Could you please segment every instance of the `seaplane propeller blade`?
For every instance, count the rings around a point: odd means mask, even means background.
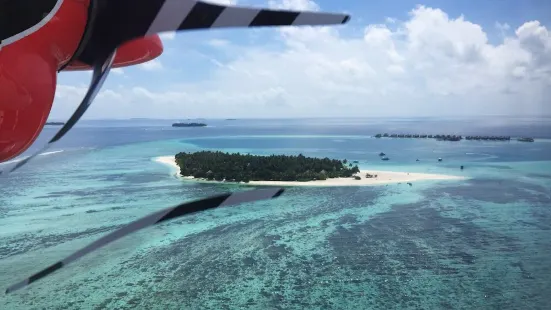
[[[85,247],[79,250],[62,260],[57,262],[27,278],[13,285],[6,289],[6,294],[13,292],[41,279],[87,254],[100,248],[114,241],[139,230],[176,218],[186,215],[211,209],[244,203],[275,198],[279,196],[283,193],[284,189],[280,188],[272,188],[268,189],[261,189],[230,193],[220,195],[185,203],[158,211],[132,222],[125,226],[108,234]]]
[[[190,0],[97,0],[99,5],[93,31],[85,47],[79,57],[80,61],[91,64],[96,57],[102,57],[125,42],[149,35],[170,31],[180,31],[204,29],[250,27],[289,26],[312,25],[330,25],[346,23],[351,17],[346,14],[303,11],[281,10],[215,4],[202,1]]]

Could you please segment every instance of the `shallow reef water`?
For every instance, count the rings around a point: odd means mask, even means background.
[[[469,180],[425,181],[416,183],[361,187],[290,187],[279,199],[245,204],[196,214],[143,230],[102,248],[24,289],[0,298],[0,309],[406,309],[548,309],[551,298],[551,143],[537,141],[533,144],[378,140],[370,137],[361,129],[329,133],[303,129],[293,135],[289,130],[269,130],[258,124],[246,130],[236,125],[225,127],[220,122],[219,127],[187,130],[184,138],[180,131],[152,129],[132,135],[142,126],[118,126],[115,134],[105,134],[102,126],[77,128],[57,153],[40,157],[0,184],[0,281],[5,287],[38,271],[107,233],[139,217],[180,202],[229,191],[248,190],[249,186],[184,182],[174,177],[170,168],[153,161],[153,157],[203,149],[238,150],[258,154],[281,153],[331,157],[358,161],[361,168],[398,171],[459,174],[470,176]],[[381,163],[377,154],[381,151],[387,152],[392,161]],[[104,133],[105,141],[98,142],[97,135]]]

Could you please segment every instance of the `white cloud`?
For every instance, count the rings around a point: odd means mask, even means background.
[[[143,63],[139,65],[138,66],[143,69],[149,71],[157,71],[163,69],[163,66],[160,60],[156,59],[154,59],[147,62]]]
[[[173,40],[176,36],[176,32],[172,31],[168,31],[170,32],[164,32],[160,34],[159,35],[160,38],[164,40]]]
[[[521,47],[527,51],[532,55],[532,60],[535,70],[541,69],[545,69],[549,70],[551,66],[551,36],[546,27],[542,26],[539,21],[531,21],[524,24],[516,30],[516,34],[519,39]]]
[[[213,47],[225,47],[229,45],[230,43],[229,41],[221,39],[212,39],[208,41],[207,44]]]
[[[506,23],[501,23],[496,21],[495,23],[495,27],[499,32],[502,38],[506,37],[507,30],[508,32],[510,28],[510,25]]]
[[[182,114],[190,117],[261,116],[353,116],[502,114],[514,115],[551,113],[551,38],[547,28],[537,21],[528,21],[515,29],[498,44],[490,43],[484,29],[463,16],[451,17],[439,9],[420,6],[411,10],[408,20],[395,22],[391,28],[379,24],[365,25],[362,33],[343,35],[342,26],[322,27],[279,28],[276,34],[283,47],[276,50],[271,47],[256,46],[252,47],[232,45],[223,61],[215,60],[214,70],[209,76],[174,86],[161,85],[157,89],[149,85],[138,85],[125,89],[109,89],[120,96],[104,94],[93,107],[89,117],[127,117],[132,116],[169,117]],[[318,9],[317,3],[307,0],[269,1],[273,7],[300,9]],[[144,69],[163,68],[159,61],[155,60],[142,65]],[[76,90],[69,88],[60,88],[59,92],[73,94]],[[59,94],[58,101],[64,101],[69,95]],[[185,73],[186,62],[182,59],[181,64]]]
[[[321,9],[318,4],[311,0],[269,0],[268,3],[271,8],[279,9],[298,10],[302,10],[317,11]]]
[[[124,75],[124,70],[121,68],[113,68],[112,70],[111,68],[111,72],[117,75]]]
[[[203,1],[217,4],[228,5],[233,5],[237,4],[237,0],[203,0]]]
[[[508,30],[510,29],[510,25],[506,23],[503,23],[503,24],[496,21],[495,23],[495,27],[499,30],[505,31],[503,30]]]

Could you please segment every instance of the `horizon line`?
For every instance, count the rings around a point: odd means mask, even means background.
[[[215,117],[211,118],[203,117],[181,118],[165,118],[143,117],[113,118],[83,118],[82,121],[98,121],[109,120],[113,121],[136,120],[202,120],[200,119],[209,120],[277,120],[300,119],[425,119],[429,118],[433,119],[460,118],[494,118],[498,117],[509,118],[551,118],[551,114],[547,115],[500,115],[496,114],[494,115],[454,115],[432,116],[367,116],[363,117],[349,116],[323,116],[301,117]],[[60,118],[47,119],[47,122],[56,121],[62,121],[67,120]]]

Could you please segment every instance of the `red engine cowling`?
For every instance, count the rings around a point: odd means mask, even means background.
[[[155,58],[161,55],[163,51],[163,45],[158,35],[153,35],[127,42],[117,49],[117,53],[113,64],[113,68],[130,66],[146,62]],[[62,71],[71,71],[90,70],[91,67],[75,60]]]
[[[78,1],[71,0],[63,2],[51,20],[34,32],[0,49],[0,161],[5,161],[18,155],[28,148],[39,134],[48,116],[53,102],[56,86],[56,72],[59,63],[68,60],[77,47],[85,27],[88,5],[87,1]]]
[[[89,0],[64,0],[58,10],[50,21],[37,30],[18,40],[5,46],[0,49],[0,162],[13,158],[25,151],[36,139],[44,126],[53,104],[56,86],[56,71],[71,58],[78,45],[85,28]],[[146,62],[159,56],[164,51],[159,36],[155,35],[125,43],[119,50],[115,59],[114,67],[126,66]],[[90,70],[89,66],[74,61],[65,69],[69,71],[76,70]]]

